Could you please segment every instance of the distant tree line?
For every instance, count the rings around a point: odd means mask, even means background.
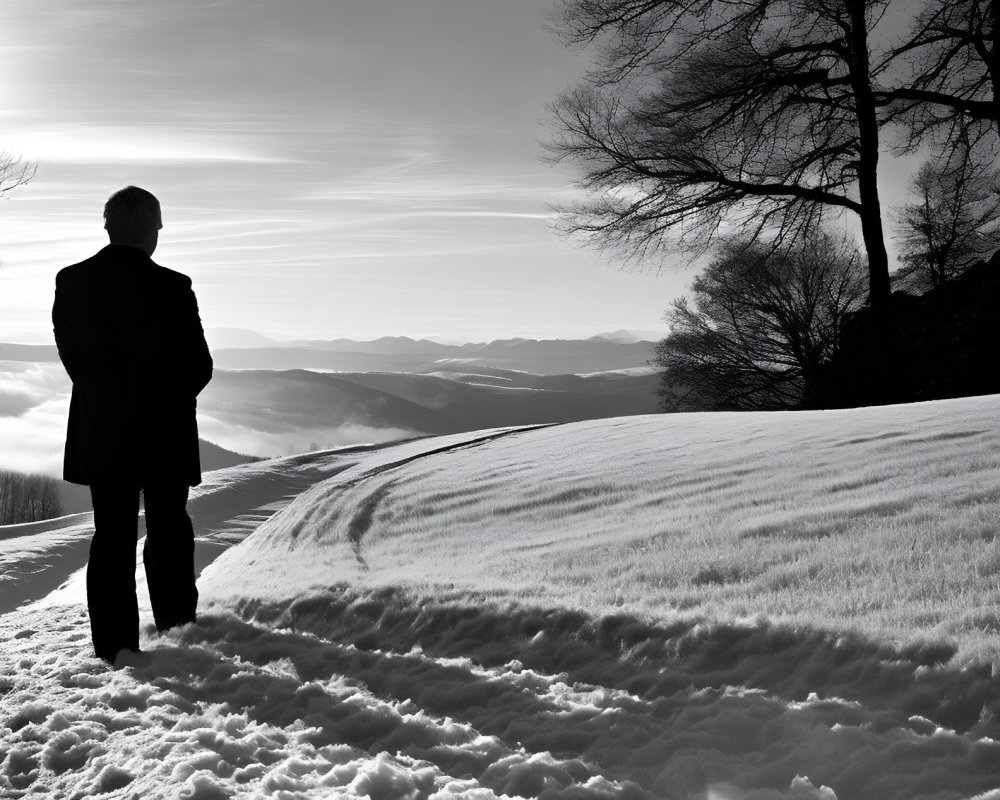
[[[4,470],[0,472],[0,525],[18,524],[53,518],[62,515],[58,481],[53,477]]]
[[[996,162],[1000,140],[1000,4],[994,0],[823,0],[562,0],[554,24],[570,45],[589,47],[595,67],[554,101],[551,158],[578,167],[580,196],[560,208],[564,232],[632,262],[659,263],[668,250],[711,259],[707,268],[668,313],[670,333],[660,346],[658,361],[674,379],[664,387],[665,407],[767,408],[906,400],[902,387],[919,388],[918,373],[947,390],[908,338],[935,334],[917,322],[900,292],[937,298],[921,304],[922,312],[940,325],[936,339],[965,347],[955,337],[995,335],[985,317],[972,326],[955,325],[955,303],[976,291],[943,291],[1000,247],[1000,198]],[[892,210],[904,267],[890,271],[878,181],[880,154],[923,152],[930,156],[912,179],[910,204]],[[861,238],[860,253],[830,233],[846,219],[854,219]],[[867,285],[857,294],[859,273]]]

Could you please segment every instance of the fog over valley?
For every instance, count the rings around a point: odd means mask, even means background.
[[[621,331],[584,340],[548,340],[514,339],[459,345],[397,337],[361,342],[350,340],[279,342],[250,330],[207,330],[217,370],[212,381],[199,398],[199,428],[202,439],[241,455],[263,457],[499,426],[570,421],[657,411],[658,374],[647,364],[653,355],[653,344]],[[0,437],[4,442],[0,467],[59,476],[71,385],[53,345],[0,344]],[[227,466],[208,454],[209,466]]]

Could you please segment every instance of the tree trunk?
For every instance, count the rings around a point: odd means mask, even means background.
[[[874,96],[871,83],[866,16],[867,0],[845,0],[849,22],[848,42],[850,57],[850,77],[854,95],[858,129],[859,154],[858,165],[858,185],[863,239],[868,256],[869,286],[870,340],[866,343],[867,365],[858,364],[862,385],[862,402],[876,405],[892,402],[894,381],[891,374],[893,369],[892,346],[891,291],[878,188],[879,134]]]
[[[990,0],[987,13],[989,26],[989,60],[988,67],[992,84],[993,118],[1000,134],[1000,23],[1000,0]]]
[[[854,95],[858,129],[859,152],[858,167],[858,188],[861,207],[862,234],[868,257],[869,277],[869,303],[875,317],[887,324],[891,291],[890,287],[887,252],[885,245],[877,180],[879,151],[879,136],[874,93],[871,87],[865,0],[847,0],[846,5],[849,15],[850,29],[848,41],[850,52],[850,77]]]

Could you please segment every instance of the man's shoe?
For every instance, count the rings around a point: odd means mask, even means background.
[[[150,656],[146,653],[140,650],[133,650],[126,648],[119,650],[114,659],[113,664],[114,669],[119,670],[127,667],[138,668],[146,666],[150,663]]]
[[[196,616],[192,616],[190,617],[176,618],[169,620],[161,620],[156,623],[156,629],[158,633],[164,633],[170,630],[196,621]]]

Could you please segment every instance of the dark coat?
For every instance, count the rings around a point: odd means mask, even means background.
[[[210,380],[213,366],[200,321],[196,299],[187,276],[155,264],[142,249],[113,243],[83,262],[65,268],[57,274],[53,319],[56,343],[62,361],[73,382],[64,461],[64,480],[85,485],[100,482],[143,484],[149,481],[185,482],[193,487],[201,481],[195,398]]]

